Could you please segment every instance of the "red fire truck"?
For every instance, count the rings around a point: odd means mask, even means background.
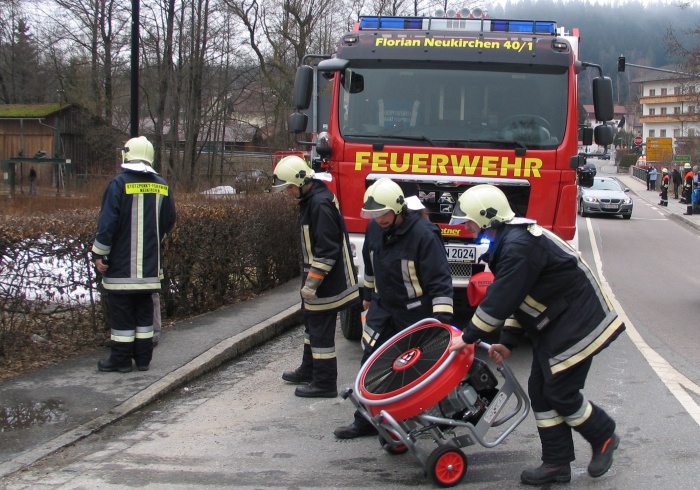
[[[613,129],[605,123],[613,118],[612,84],[598,65],[578,60],[579,32],[567,33],[552,21],[513,20],[451,17],[391,17],[361,16],[353,31],[342,36],[335,55],[308,55],[297,72],[294,95],[295,112],[289,118],[289,131],[304,134],[312,117],[314,166],[330,173],[351,238],[360,280],[364,272],[360,254],[367,222],[360,215],[364,190],[378,178],[388,177],[400,184],[406,196],[417,195],[429,212],[430,219],[441,227],[455,288],[465,288],[471,276],[486,267],[477,260],[488,247],[460,227],[448,225],[456,198],[472,185],[487,183],[497,185],[505,192],[516,215],[529,217],[576,245],[577,184],[592,178],[584,154],[577,154],[579,135],[585,144],[610,145]],[[596,118],[603,123],[595,129],[579,128],[578,74],[591,67],[598,71],[591,81]],[[351,311],[340,316],[343,333],[349,338],[360,336],[359,311]],[[455,291],[455,301],[464,297],[463,292]],[[317,94],[328,94],[325,103]],[[316,108],[328,107],[327,113]]]

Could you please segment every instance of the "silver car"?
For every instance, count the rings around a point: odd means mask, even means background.
[[[595,177],[593,187],[579,187],[578,213],[584,218],[590,214],[599,214],[622,215],[623,218],[630,219],[632,214],[633,206],[632,198],[628,195],[629,188],[624,188],[617,179],[610,177]]]

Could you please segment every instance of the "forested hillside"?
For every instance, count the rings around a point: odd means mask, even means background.
[[[490,17],[501,17],[528,18],[557,21],[560,26],[580,29],[581,41],[581,59],[602,65],[606,76],[612,77],[616,93],[616,102],[623,103],[630,100],[628,82],[644,73],[639,68],[628,68],[626,73],[617,74],[617,56],[624,54],[628,62],[644,66],[659,67],[676,64],[680,61],[668,54],[665,40],[669,29],[673,29],[677,36],[687,37],[688,46],[697,46],[700,41],[700,2],[657,3],[645,5],[639,1],[623,2],[611,2],[615,5],[602,5],[596,2],[574,0],[570,1],[541,0],[535,1],[508,2],[502,6],[495,6],[489,12]]]

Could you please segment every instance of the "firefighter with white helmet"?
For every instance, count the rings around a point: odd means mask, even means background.
[[[129,139],[122,149],[122,168],[138,172],[157,173],[151,166],[154,159],[154,147],[145,136],[142,136]]]
[[[176,214],[172,190],[167,183],[151,166],[154,156],[153,146],[144,136],[128,139],[122,151],[122,171],[109,184],[104,192],[97,230],[92,250],[96,268],[103,276],[102,283],[108,295],[108,313],[111,329],[111,349],[110,358],[98,361],[98,370],[108,372],[117,371],[123,373],[133,371],[132,359],[140,371],[148,370],[152,358],[154,333],[154,295],[161,290],[161,243],[175,224]]]
[[[274,170],[272,186],[273,191],[277,192],[293,188],[302,189],[306,184],[310,183],[315,174],[314,170],[308,166],[305,160],[295,155],[291,155],[283,158],[279,161]]]
[[[335,196],[323,182],[314,178],[315,174],[303,158],[292,155],[281,159],[274,169],[272,189],[277,192],[284,191],[298,199],[301,225],[302,281],[301,295],[305,332],[301,365],[293,371],[285,371],[282,375],[283,380],[298,385],[294,394],[300,397],[329,398],[337,396],[337,361],[335,349],[335,333],[337,312],[359,303],[360,295],[347,230]]]
[[[625,328],[590,270],[575,250],[553,233],[540,227],[535,221],[515,216],[505,194],[495,186],[483,184],[472,187],[460,196],[453,213],[452,224],[463,223],[475,236],[481,235],[490,239],[489,251],[482,257],[495,276],[461,337],[453,338],[450,349],[455,351],[500,330],[500,339],[489,348],[489,356],[498,364],[508,357],[522,335],[527,333],[533,344],[533,359],[528,388],[542,446],[542,465],[522,472],[521,481],[526,484],[541,485],[550,482],[568,482],[571,478],[570,464],[575,458],[572,430],[579,432],[592,446],[593,454],[587,472],[594,477],[602,476],[610,467],[620,438],[615,433],[615,422],[599,407],[585,399],[582,392],[593,356],[609,345]]]
[[[418,321],[432,317],[444,323],[451,323],[453,315],[452,279],[441,234],[440,228],[407,207],[403,191],[397,183],[387,178],[381,178],[369,187],[364,195],[361,217],[371,219],[367,227],[362,253],[364,263],[363,294],[363,307],[366,311],[362,341],[364,351],[362,363],[366,361],[372,353],[395,334]],[[339,439],[349,439],[377,434],[376,428],[356,410],[353,423],[337,428],[334,433]]]

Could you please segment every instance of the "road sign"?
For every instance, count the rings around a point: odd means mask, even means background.
[[[691,156],[689,155],[674,155],[673,160],[675,162],[691,162]]]
[[[643,138],[640,136],[636,136],[634,139],[634,144],[638,146],[642,145],[643,141]]]
[[[672,138],[668,137],[669,138],[647,138],[646,143],[646,151],[647,161],[662,162],[667,161],[671,161],[673,157],[672,144]]]

